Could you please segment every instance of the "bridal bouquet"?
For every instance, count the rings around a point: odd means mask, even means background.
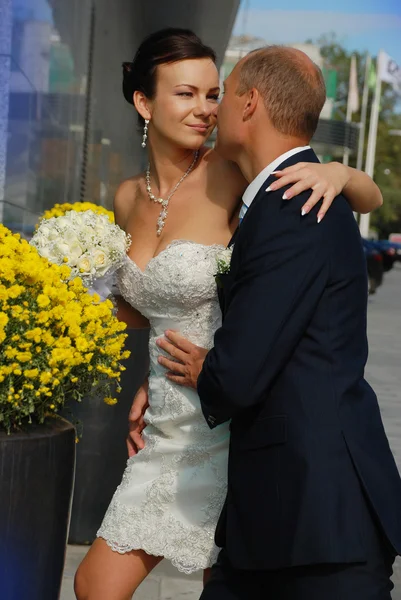
[[[58,266],[41,257],[35,248],[0,224],[0,427],[10,432],[27,423],[40,422],[60,411],[67,397],[79,400],[95,386],[107,404],[114,404],[117,400],[111,396],[124,368],[120,363],[130,355],[123,350],[126,335],[121,332],[127,327],[113,316],[113,306],[110,301],[100,302],[99,296],[88,294],[80,278],[72,279],[69,266]]]
[[[88,210],[81,212],[70,210],[61,216],[42,219],[37,230],[30,243],[35,247],[41,256],[58,265],[65,265],[71,268],[71,278],[80,277],[86,287],[92,287],[96,281],[99,288],[99,281],[104,283],[107,289],[106,279],[111,277],[124,260],[130,244],[130,237],[118,226],[111,222],[107,215]]]

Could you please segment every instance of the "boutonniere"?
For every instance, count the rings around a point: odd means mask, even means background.
[[[234,245],[230,246],[232,247],[227,248],[220,252],[216,255],[217,269],[215,276],[216,282],[219,287],[221,284],[221,276],[229,273],[231,264],[231,261]]]

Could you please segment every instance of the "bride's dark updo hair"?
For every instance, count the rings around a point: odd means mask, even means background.
[[[140,91],[149,99],[154,98],[156,90],[156,72],[159,65],[177,62],[183,60],[209,58],[215,63],[216,55],[213,49],[203,44],[201,40],[191,30],[176,28],[166,28],[150,35],[140,45],[132,62],[123,62],[123,94],[128,103],[133,104],[133,96],[135,91]],[[139,115],[139,122],[143,125],[143,118]]]

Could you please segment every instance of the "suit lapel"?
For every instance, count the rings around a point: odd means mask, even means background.
[[[227,247],[229,248],[234,245],[239,232],[239,225],[238,225],[230,241],[229,242]]]
[[[239,235],[247,235],[247,228],[244,229],[245,223],[248,216],[254,205],[265,197],[267,187],[277,179],[274,175],[270,175],[265,181],[257,193],[240,224],[236,229],[228,245],[229,248],[238,242]],[[229,294],[234,277],[235,267],[235,250],[232,255],[234,260],[231,264],[230,272],[221,278],[221,285],[218,289],[218,295],[221,309],[224,317],[224,315],[227,296]],[[279,165],[276,170],[282,170],[287,167],[302,162],[320,162],[313,150],[309,149],[297,153],[289,158]]]
[[[263,195],[268,185],[266,181],[264,183],[259,190],[256,195],[252,203],[241,222],[237,227],[228,245],[228,247],[230,247],[234,245],[237,239],[239,233],[242,227],[248,213],[254,203]],[[271,176],[272,180],[275,176]]]
[[[315,153],[312,149],[308,149],[301,152],[299,152],[290,157],[278,166],[275,170],[277,171],[285,169],[285,168],[296,164],[300,162],[318,163],[320,162]],[[252,209],[255,204],[263,197],[265,193],[270,184],[277,180],[277,179],[274,175],[270,175],[265,181],[261,187],[247,211],[241,223],[240,227],[243,227],[246,219],[249,213]]]

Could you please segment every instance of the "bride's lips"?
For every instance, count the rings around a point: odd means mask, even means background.
[[[208,132],[210,126],[208,125],[201,124],[197,124],[195,125],[188,125],[190,128],[200,133],[205,134]]]

